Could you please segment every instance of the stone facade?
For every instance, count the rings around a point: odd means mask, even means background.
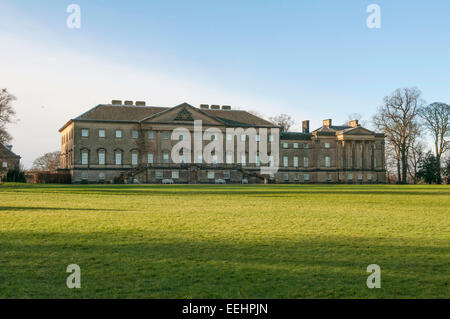
[[[279,128],[271,123],[244,111],[233,110],[228,106],[214,106],[202,105],[196,108],[186,103],[171,108],[159,107],[148,107],[142,102],[124,105],[118,100],[111,104],[99,105],[67,123],[60,129],[62,146],[61,153],[61,167],[71,173],[73,183],[108,183],[122,179],[126,182],[160,183],[165,179],[171,179],[176,183],[214,183],[224,179],[227,183],[240,183],[244,180],[253,183],[385,183],[384,158],[384,136],[363,128],[354,122],[347,126],[333,126],[330,120],[324,121],[324,126],[309,133],[309,121],[303,122],[303,133],[287,132],[280,134],[279,171],[272,175],[261,174],[258,162],[249,163],[249,145],[245,145],[245,153],[239,156],[235,147],[233,163],[229,163],[227,154],[218,154],[217,162],[205,164],[193,150],[190,155],[192,164],[174,163],[171,157],[172,147],[180,141],[171,141],[171,133],[176,128],[183,127],[194,135],[194,121],[202,121],[203,132],[210,128],[217,128],[225,137],[227,128],[249,128],[274,130],[278,132]],[[234,164],[243,156],[246,163]],[[204,148],[210,141],[203,140],[202,144]],[[225,151],[228,137],[223,140]]]
[[[19,168],[20,164],[20,161],[21,157],[15,154],[12,150],[12,146],[10,145],[5,145],[1,143],[0,144],[0,178],[4,176],[10,168],[11,169]]]

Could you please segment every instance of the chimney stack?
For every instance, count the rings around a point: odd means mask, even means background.
[[[136,106],[146,106],[146,102],[144,101],[136,101]]]
[[[129,106],[133,106],[133,101],[126,101],[125,100],[124,105]]]
[[[111,104],[114,105],[122,105],[122,101],[120,100],[112,100]]]
[[[211,105],[211,109],[214,110],[220,110],[220,105]]]
[[[358,127],[359,125],[358,120],[353,120],[349,122],[349,126],[354,127]]]
[[[207,104],[201,104],[200,107],[200,109],[209,109],[209,105]]]
[[[327,119],[323,120],[323,126],[328,127],[326,128],[330,128],[332,125],[332,119]]]
[[[222,105],[222,110],[231,110],[231,106],[227,105]]]
[[[302,132],[305,133],[309,133],[309,131],[310,127],[309,129],[310,121],[308,120],[306,120],[302,122]]]

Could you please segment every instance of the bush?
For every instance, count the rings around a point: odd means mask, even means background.
[[[26,180],[24,172],[23,172],[18,169],[9,169],[6,175],[6,182],[27,183],[26,182]]]

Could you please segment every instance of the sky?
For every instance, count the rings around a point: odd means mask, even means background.
[[[382,103],[383,97],[402,87],[418,87],[428,103],[438,101],[450,103],[450,1],[380,0],[308,0],[285,1],[281,0],[171,1],[56,0],[50,1],[22,0],[0,0],[0,88],[6,88],[18,98],[14,103],[18,121],[8,127],[13,137],[13,150],[22,157],[22,162],[28,169],[35,158],[47,152],[60,150],[60,138],[58,129],[68,121],[96,105],[109,102],[113,99],[147,101],[148,105],[173,106],[186,102],[192,105],[207,104],[230,105],[234,108],[257,111],[267,117],[284,113],[294,117],[294,130],[300,130],[302,120],[310,120],[312,128],[320,127],[323,119],[332,118],[334,123],[343,124],[352,113],[360,113],[367,122]],[[72,3],[80,6],[81,28],[67,28],[67,8]],[[381,28],[368,28],[366,21],[370,14],[366,8],[372,4],[380,5]]]

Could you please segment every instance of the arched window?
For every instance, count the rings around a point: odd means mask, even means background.
[[[101,165],[105,165],[106,163],[106,153],[105,149],[99,149],[98,152],[98,164]]]
[[[122,165],[122,157],[123,151],[118,149],[119,150],[115,150],[115,165]]]

